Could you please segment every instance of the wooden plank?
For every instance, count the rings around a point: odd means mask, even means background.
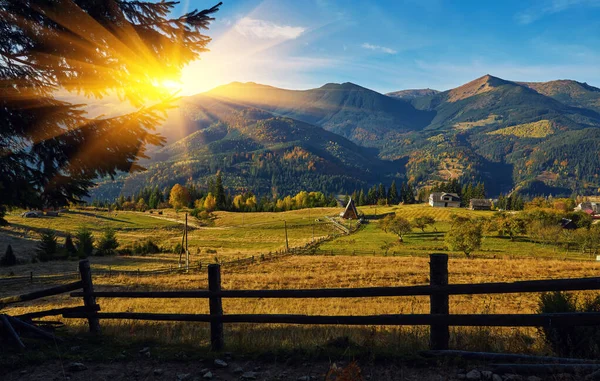
[[[83,283],[79,281],[71,283],[67,284],[46,289],[37,291],[31,293],[8,297],[0,298],[0,308],[6,305],[11,304],[33,300],[41,298],[61,294],[83,288]]]
[[[584,359],[543,356],[539,356],[504,353],[478,352],[455,350],[430,350],[418,352],[419,354],[425,357],[458,357],[462,359],[474,360],[490,362],[517,362],[540,363],[570,363],[574,364],[593,363],[598,363],[598,360]]]
[[[445,286],[433,286],[429,285],[415,286],[385,287],[317,289],[258,290],[226,290],[214,293],[215,296],[223,298],[346,298],[369,297],[416,296],[430,296],[436,294],[463,295],[516,293],[562,291],[589,290],[600,290],[600,277],[583,278],[548,280],[520,281],[511,283],[454,284]],[[93,292],[93,296],[98,297],[129,298],[210,298],[213,294],[207,290],[198,290],[196,291],[168,291],[156,292],[122,291]],[[81,297],[84,293],[74,292],[70,296]]]
[[[223,349],[224,345],[224,336],[223,323],[221,319],[223,316],[222,300],[219,296],[214,296],[209,299],[209,307],[211,319],[211,347],[213,351],[219,351]],[[210,264],[208,267],[208,276],[209,290],[213,292],[217,292],[221,290],[221,276],[220,265],[216,264]]]
[[[25,348],[24,344],[17,333],[14,328],[9,321],[8,316],[3,314],[1,315],[0,316],[0,322],[2,322],[2,325],[5,329],[9,335],[17,344],[21,349]]]
[[[444,324],[451,326],[493,326],[516,327],[538,327],[550,324],[564,324],[588,326],[600,325],[600,313],[561,313],[539,314],[467,314],[445,315],[418,314],[394,315],[350,316],[318,316],[274,314],[252,314],[213,316],[206,314],[170,314],[118,312],[116,313],[98,313],[94,315],[99,319],[118,319],[168,321],[189,321],[202,322],[221,321],[225,323],[262,323],[285,324],[355,325],[421,325]],[[85,318],[86,314],[78,313],[67,313],[62,316],[68,318]]]
[[[16,318],[11,316],[7,316],[7,317],[13,325],[17,325],[26,330],[28,330],[35,333],[40,336],[50,340],[54,340],[62,342],[64,340],[53,335],[35,326],[22,321],[22,320]]]
[[[72,312],[85,312],[91,309],[83,305],[78,307],[72,307],[53,309],[46,310],[29,313],[13,316],[17,318],[24,320],[29,320],[41,317],[63,315],[61,314]],[[96,304],[92,309],[94,311],[100,311],[100,306]]]
[[[430,254],[430,284],[434,287],[438,286],[442,287],[448,285],[448,256],[445,254]],[[435,324],[430,327],[430,349],[439,350],[444,350],[449,348],[449,328],[448,324]],[[448,294],[437,293],[430,295],[430,314],[449,314],[449,299]]]
[[[96,304],[95,296],[93,294],[94,290],[93,285],[89,260],[81,260],[79,263],[79,268],[81,276],[81,281],[83,285],[83,298],[84,306],[89,309],[86,315],[89,325],[89,329],[91,333],[97,334],[101,333],[99,321],[93,314],[88,313],[93,311],[94,307]]]

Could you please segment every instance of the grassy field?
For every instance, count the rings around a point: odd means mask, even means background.
[[[415,285],[428,283],[428,259],[420,257],[402,257],[298,256],[252,265],[246,268],[223,269],[223,289],[265,289]],[[226,324],[226,343],[229,350],[254,353],[259,352],[300,350],[324,348],[341,339],[347,345],[380,353],[408,353],[427,348],[427,327],[372,327],[261,325]],[[228,299],[224,301],[225,314],[245,313],[351,315],[428,313],[428,297],[391,297],[387,298],[335,299],[276,299],[258,300]],[[476,259],[450,258],[450,283],[510,281],[528,279],[598,276],[600,264],[576,261],[525,259]],[[184,345],[196,348],[207,348],[209,340],[207,325],[200,323],[167,323],[120,320],[106,320],[102,322],[104,335],[122,340],[136,342],[157,341],[163,344]],[[520,352],[525,353],[550,353],[545,343],[536,329],[469,328],[452,329],[452,346],[459,349]],[[537,294],[458,296],[451,297],[450,313],[531,313],[537,310]],[[148,277],[94,277],[95,286],[101,290],[175,290],[207,288],[206,274],[191,275]],[[208,313],[207,300],[119,299],[100,298],[98,302],[104,312],[124,312]],[[63,296],[41,300],[5,310],[10,315],[46,308],[81,304],[81,300]],[[71,331],[77,332],[86,330],[86,321],[70,319],[67,323]],[[10,290],[2,290],[0,294],[10,293]]]
[[[310,209],[278,213],[245,213],[215,212],[214,226],[201,227],[194,217],[188,216],[189,224],[188,243],[193,261],[214,262],[215,257],[228,260],[234,258],[284,250],[286,241],[284,224],[286,220],[289,247],[297,247],[335,232],[334,228],[324,219],[324,215],[335,215],[338,209],[333,208]],[[116,230],[117,238],[122,248],[134,243],[150,239],[169,253],[181,240],[186,213],[172,210],[165,210],[162,215],[146,213],[120,211],[111,213],[95,211],[73,210],[56,217],[22,218],[17,211],[6,216],[10,226],[0,229],[0,253],[4,253],[7,245],[11,244],[17,256],[24,261],[29,260],[35,252],[41,233],[49,228],[55,230],[59,236],[59,245],[64,241],[64,237],[68,232],[73,233],[80,227],[88,227],[98,239],[105,228],[110,227]],[[176,264],[179,255],[165,253],[165,254],[141,257],[92,258],[94,264],[121,269],[149,269]],[[17,266],[13,272],[29,271],[39,267],[57,269],[61,266],[53,263],[33,266]]]
[[[361,211],[370,219],[357,232],[322,243],[320,254],[286,257],[270,262],[257,263],[244,268],[223,268],[223,285],[224,289],[266,289],[382,286],[428,284],[428,253],[446,251],[442,235],[450,228],[451,215],[490,216],[492,212],[476,212],[460,209],[432,208],[426,205],[387,207],[360,207]],[[316,237],[332,234],[333,228],[324,222],[324,216],[338,214],[339,207],[280,213],[239,213],[217,212],[213,227],[200,227],[194,219],[190,219],[191,229],[189,234],[192,260],[213,261],[215,256],[233,258],[282,249],[285,243],[283,220],[287,223],[290,246],[298,246],[312,240],[313,225]],[[268,352],[281,350],[322,349],[341,341],[348,346],[386,353],[407,353],[427,347],[428,327],[374,327],[258,325],[226,325],[227,346],[232,350],[247,352]],[[461,253],[450,253],[450,283],[509,281],[530,279],[598,276],[600,262],[567,260],[567,253],[550,247],[533,243],[522,237],[514,241],[492,235],[484,238],[482,249],[474,253],[476,259],[465,259]],[[149,238],[167,248],[180,242],[184,213],[167,210],[162,215],[131,212],[108,213],[74,211],[57,218],[25,219],[13,214],[8,217],[11,226],[2,230],[3,243],[11,238],[34,247],[39,233],[46,228],[53,228],[63,234],[86,224],[97,236],[106,225],[117,229],[118,239],[124,244]],[[361,315],[395,313],[427,313],[429,306],[427,297],[292,300],[228,300],[224,302],[225,313],[272,313],[340,315]],[[206,324],[121,321],[103,321],[104,332],[110,337],[127,342],[157,341],[163,344],[183,345],[195,348],[207,348],[209,335]],[[536,329],[462,328],[453,330],[452,347],[463,349],[539,353],[550,353],[548,348]],[[451,298],[451,313],[529,313],[537,311],[537,294],[465,296]],[[206,273],[180,275],[129,277],[94,277],[98,289],[166,290],[207,288]],[[208,306],[206,300],[187,300],[99,299],[103,311],[206,313]],[[124,257],[91,257],[93,268],[134,269],[147,270],[177,263],[178,255],[165,253],[156,255]],[[387,213],[396,213],[411,220],[422,215],[432,215],[438,222],[424,232],[416,229],[399,245],[396,237],[379,229],[376,221]],[[23,264],[9,269],[17,273],[53,273],[76,270],[77,261]],[[7,309],[7,313],[14,314],[45,308],[82,304],[80,300],[61,296]],[[0,295],[9,295],[39,288],[39,284],[25,284],[1,287]],[[85,331],[85,320],[68,320],[70,332]],[[569,252],[568,259],[590,259]]]
[[[323,254],[346,255],[427,255],[434,252],[444,252],[458,256],[465,256],[461,253],[448,251],[444,242],[444,235],[450,228],[451,214],[473,217],[490,217],[494,213],[489,211],[473,211],[465,209],[451,208],[433,208],[424,204],[387,207],[366,206],[358,209],[371,220],[357,232],[349,236],[342,236],[321,245],[318,252]],[[589,255],[584,255],[574,250],[567,252],[554,246],[534,242],[530,240],[526,236],[518,237],[513,241],[506,237],[502,237],[494,233],[484,235],[481,249],[474,252],[474,256],[493,258],[515,257],[564,258],[583,260],[591,260],[596,258]],[[378,227],[376,220],[389,213],[393,213],[406,218],[410,221],[419,216],[432,216],[437,222],[432,226],[426,227],[424,232],[415,228],[413,232],[403,237],[403,243],[399,243],[396,235],[385,232]]]

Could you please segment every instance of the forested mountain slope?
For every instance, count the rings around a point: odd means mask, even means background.
[[[347,192],[379,182],[390,182],[392,178],[411,180],[416,188],[451,179],[485,182],[490,195],[518,190],[524,193],[569,194],[574,191],[589,194],[597,192],[600,187],[600,90],[584,83],[563,80],[543,83],[518,83],[487,75],[456,88],[442,92],[426,89],[394,92],[387,96],[351,83],[329,84],[310,90],[287,90],[254,83],[233,83],[199,95],[182,98],[169,115],[161,131],[168,139],[168,145],[151,153],[152,159],[144,164],[149,168],[147,172],[119,178],[117,183],[105,182],[95,192],[107,195],[136,189],[148,183],[166,186],[176,183],[195,182],[200,184],[219,169],[223,172],[226,185],[232,189],[246,189],[261,193],[292,193],[302,190],[319,190],[325,192]]]

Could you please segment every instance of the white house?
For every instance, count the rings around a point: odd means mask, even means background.
[[[430,194],[429,200],[429,204],[433,207],[460,207],[461,199],[456,193],[434,192]]]

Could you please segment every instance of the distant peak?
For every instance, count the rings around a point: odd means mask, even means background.
[[[320,89],[325,89],[336,90],[340,89],[345,90],[355,89],[366,90],[366,88],[350,82],[346,82],[342,83],[328,83],[322,86]]]
[[[503,79],[487,74],[468,83],[454,89],[450,90],[449,94],[448,101],[454,102],[474,96],[483,93],[491,91],[500,86],[511,83]]]

